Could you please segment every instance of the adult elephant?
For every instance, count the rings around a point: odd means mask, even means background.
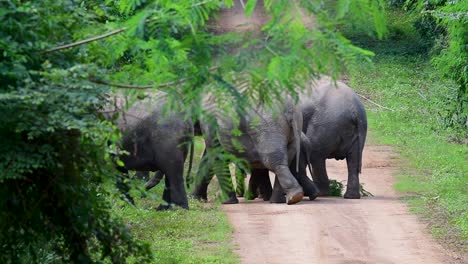
[[[184,164],[190,146],[191,152],[189,167],[189,172],[192,163],[194,130],[192,121],[186,118],[184,113],[180,111],[168,111],[164,94],[157,94],[136,103],[119,118],[119,127],[123,134],[121,147],[129,154],[119,156],[125,166],[119,170],[126,172],[129,170],[142,171],[159,171],[157,175],[161,176],[165,174],[165,188],[163,194],[163,199],[168,205],[161,205],[157,208],[161,210],[170,208],[175,205],[188,209],[188,202],[183,178]]]
[[[293,104],[292,100],[288,99],[272,107],[268,107],[260,105],[250,107],[243,112],[237,113],[236,122],[232,118],[222,114],[217,111],[209,111],[214,114],[215,126],[208,128],[211,137],[215,138],[219,143],[223,150],[247,161],[252,169],[266,169],[276,173],[276,178],[274,188],[277,193],[285,194],[287,196],[272,196],[270,202],[286,202],[289,204],[294,204],[302,200],[304,193],[302,188],[296,179],[293,174],[296,170],[296,166],[292,164],[293,158],[299,155],[300,145],[300,138],[303,120],[302,119],[302,114],[299,108]],[[204,197],[207,185],[212,176],[209,172],[204,175],[201,175],[201,183],[196,185],[193,194],[196,197]],[[233,131],[239,132],[234,135]]]
[[[323,77],[317,81],[312,81],[307,89],[304,90],[300,96],[300,104],[303,116],[303,131],[308,141],[306,148],[307,155],[303,155],[303,158],[307,157],[312,167],[312,177],[315,184],[318,188],[321,196],[329,194],[329,180],[326,169],[326,159],[333,158],[339,160],[346,159],[348,170],[348,174],[347,189],[343,198],[354,199],[360,199],[360,194],[359,173],[361,172],[362,162],[362,155],[367,133],[367,121],[365,109],[358,96],[352,89],[342,82],[338,81],[334,82],[328,77]],[[302,159],[300,171],[305,172],[306,160]]]

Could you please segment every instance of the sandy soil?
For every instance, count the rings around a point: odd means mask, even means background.
[[[297,205],[271,204],[258,199],[254,201],[243,201],[239,204],[222,206],[235,230],[234,238],[242,263],[318,263],[323,264],[334,263],[338,264],[353,263],[378,263],[383,264],[396,263],[423,264],[438,263],[463,263],[463,260],[454,258],[432,239],[424,223],[418,221],[416,216],[408,212],[406,205],[402,203],[392,187],[396,161],[395,156],[387,146],[366,146],[364,156],[364,162],[360,182],[375,196],[354,200],[348,200],[341,198],[319,198],[314,201],[304,200]],[[347,173],[345,161],[327,160],[327,166],[330,179],[345,180]]]

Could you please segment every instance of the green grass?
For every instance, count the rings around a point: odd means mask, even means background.
[[[454,132],[442,125],[442,117],[447,101],[456,91],[456,86],[450,81],[443,78],[432,66],[422,50],[420,41],[412,30],[404,30],[410,27],[409,22],[401,19],[402,26],[393,25],[400,28],[398,39],[393,38],[383,41],[367,40],[359,37],[357,41],[376,53],[373,66],[366,64],[359,65],[349,72],[350,84],[356,91],[381,105],[392,109],[394,111],[387,110],[363,100],[368,113],[370,136],[378,143],[392,145],[400,155],[402,162],[395,186],[397,190],[408,194],[407,200],[415,213],[419,213],[429,221],[434,236],[442,239],[461,250],[467,251],[468,229],[468,145],[452,143]],[[403,32],[409,32],[406,36]]]
[[[150,245],[154,259],[153,263],[161,263],[165,264],[176,263],[239,263],[238,257],[234,254],[231,239],[233,231],[225,215],[219,207],[219,204],[204,204],[194,200],[190,200],[190,210],[179,209],[163,212],[154,210],[160,203],[160,199],[148,198],[137,199],[137,207],[135,208],[128,205],[119,204],[112,210],[126,222],[135,237],[146,242]],[[156,190],[150,190],[160,194],[162,190],[162,186],[158,186]]]
[[[168,211],[156,211],[157,206],[162,203],[163,180],[159,185],[148,191],[142,191],[143,181],[134,180],[130,183],[134,187],[132,194],[136,201],[136,207],[131,206],[115,197],[116,203],[112,209],[130,228],[131,232],[137,239],[147,242],[150,246],[154,258],[153,263],[163,264],[182,263],[239,263],[238,257],[233,251],[234,246],[231,241],[233,230],[228,221],[226,216],[220,208],[220,203],[202,203],[193,199],[189,200],[189,210],[179,209]],[[195,142],[194,161],[192,176],[194,176],[198,167],[204,147],[203,138],[196,138]],[[210,186],[210,196],[213,196],[218,183],[213,182]],[[189,165],[186,161],[184,175],[186,174]],[[139,198],[144,194],[145,198]]]

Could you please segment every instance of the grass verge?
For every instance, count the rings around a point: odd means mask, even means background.
[[[223,211],[219,208],[219,204],[205,204],[194,200],[190,200],[190,210],[178,209],[172,211],[162,212],[154,210],[160,203],[159,199],[147,198],[141,198],[136,200],[137,206],[136,208],[126,205],[119,204],[114,210],[128,225],[131,231],[138,239],[146,241],[150,246],[153,253],[154,259],[153,263],[169,264],[176,263],[239,263],[238,257],[234,254],[231,239],[233,231]],[[156,190],[159,194],[163,190]],[[157,189],[163,189],[159,185]]]
[[[430,224],[432,234],[450,247],[466,252],[468,251],[468,145],[451,143],[453,132],[441,125],[445,104],[456,91],[456,86],[441,76],[432,66],[422,50],[420,41],[411,26],[411,21],[394,17],[391,23],[401,23],[389,26],[399,28],[397,37],[392,36],[383,42],[354,36],[357,43],[377,53],[373,65],[365,64],[359,65],[349,72],[349,83],[357,92],[381,105],[393,109],[388,110],[364,100],[367,109],[371,136],[379,143],[395,146],[402,158],[407,163],[399,173],[395,187],[399,191],[408,194],[406,199],[414,212],[422,215]]]
[[[147,242],[150,246],[154,258],[153,263],[164,264],[217,263],[239,263],[238,257],[233,251],[232,236],[233,230],[220,206],[220,202],[202,203],[193,199],[189,199],[190,210],[178,209],[167,211],[156,211],[157,206],[162,203],[162,196],[164,185],[164,181],[149,191],[140,190],[145,182],[134,179],[131,183],[135,188],[132,194],[136,201],[136,207],[131,206],[120,200],[114,206],[113,211],[127,223],[133,235],[139,239]],[[196,174],[204,147],[203,139],[196,137],[192,175]],[[187,171],[189,162],[185,163],[184,175]],[[210,189],[210,196],[214,191]],[[142,194],[146,197],[141,198]],[[211,185],[218,185],[213,183]]]

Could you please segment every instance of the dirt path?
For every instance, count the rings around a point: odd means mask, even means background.
[[[236,205],[228,205],[222,206],[235,229],[234,237],[238,253],[241,257],[242,263],[292,263],[317,263],[321,264],[336,263],[342,264],[371,263],[387,264],[394,263],[423,264],[438,263],[455,263],[459,262],[448,256],[443,248],[432,240],[425,227],[414,215],[409,213],[407,207],[400,201],[398,196],[392,188],[394,167],[394,158],[390,148],[385,146],[366,146],[361,181],[374,196],[357,200],[347,200],[340,198],[319,198],[315,201],[305,200],[296,205],[272,204],[260,200],[244,201]],[[347,173],[345,161],[327,160],[327,166],[330,179],[345,180]]]

